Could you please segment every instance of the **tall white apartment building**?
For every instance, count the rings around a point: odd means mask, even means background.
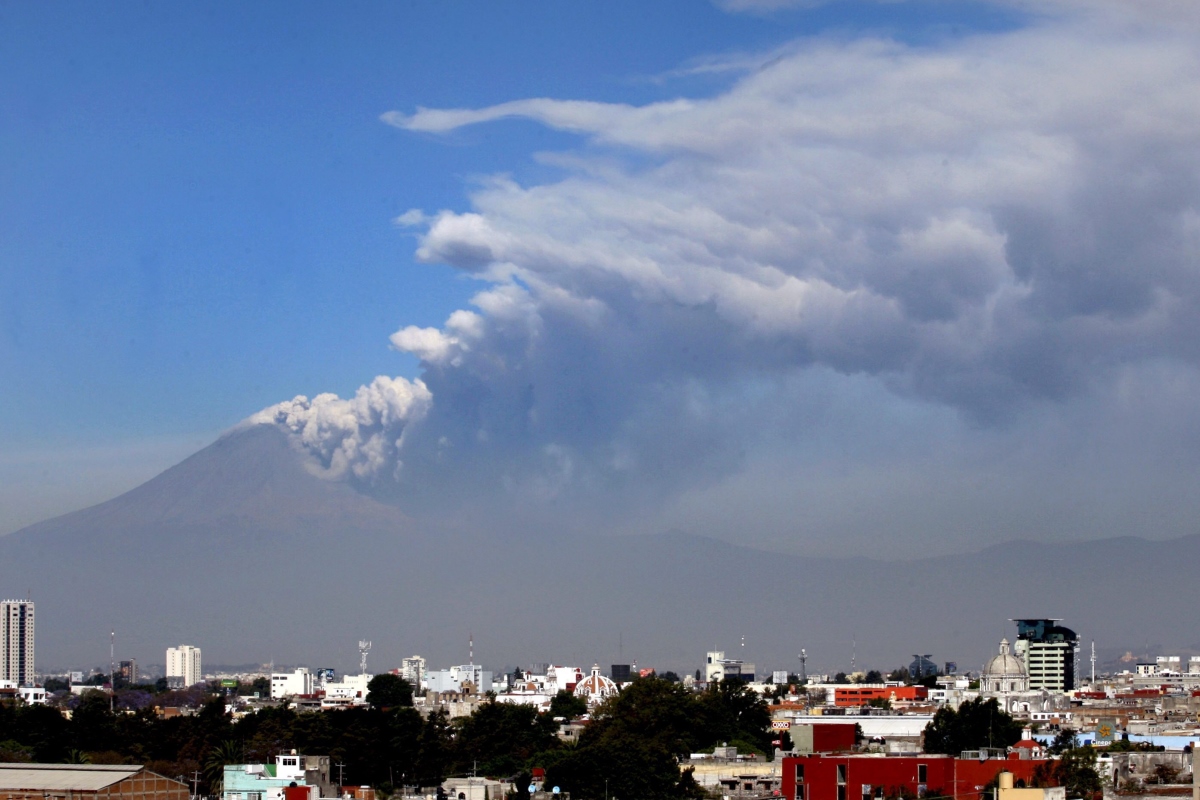
[[[399,671],[400,676],[409,682],[413,687],[415,692],[420,692],[424,690],[423,681],[426,670],[426,659],[418,655],[402,659]]]
[[[169,683],[179,682],[183,687],[189,687],[201,681],[203,676],[201,664],[201,648],[186,645],[166,649],[166,676]]]
[[[13,681],[19,686],[28,686],[34,683],[34,602],[27,600],[0,600],[0,680]]]

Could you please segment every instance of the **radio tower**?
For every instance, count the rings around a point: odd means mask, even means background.
[[[806,649],[801,649],[799,656],[798,655],[801,665],[800,681],[801,685],[806,685],[807,681],[806,670],[806,658],[807,660]]]
[[[367,657],[372,645],[371,641],[361,640],[360,641],[358,646],[360,654],[360,674],[365,675],[367,674]]]
[[[1095,668],[1096,660],[1094,639],[1091,643],[1091,653],[1090,657],[1091,667],[1091,685],[1095,685]]]

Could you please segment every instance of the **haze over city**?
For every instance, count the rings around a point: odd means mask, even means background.
[[[1096,607],[1088,587],[1112,587],[1136,564],[1184,582],[1200,515],[1200,272],[1200,10],[1172,2],[844,2],[724,0],[718,2],[473,4],[174,6],[6,5],[0,31],[3,174],[0,202],[0,594],[35,596],[46,655],[66,662],[103,649],[115,624],[149,657],[177,641],[200,641],[215,660],[304,659],[303,620],[281,621],[300,602],[331,625],[351,606],[360,617],[320,654],[347,654],[360,636],[373,636],[383,657],[457,658],[472,629],[501,666],[562,647],[589,665],[622,641],[673,668],[749,633],[761,662],[793,660],[803,638],[829,671],[844,668],[854,647],[879,667],[917,647],[974,664],[991,655],[1008,618],[1061,616],[1114,652],[1160,644],[1200,647],[1179,610],[1152,621]],[[926,616],[905,630],[878,616],[880,586]],[[743,618],[748,605],[806,614],[808,630],[777,638],[780,617]],[[533,596],[554,607],[534,631],[520,629],[514,610]],[[320,573],[319,602],[286,581]],[[229,625],[246,614],[279,628]]]

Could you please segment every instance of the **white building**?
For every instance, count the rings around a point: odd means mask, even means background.
[[[480,665],[465,665],[453,666],[448,669],[425,673],[424,684],[426,690],[439,693],[448,692],[462,692],[463,684],[469,682],[473,687],[476,693],[482,694],[493,690],[493,675],[491,671],[484,670]]]
[[[1158,656],[1156,659],[1157,674],[1172,673],[1177,674],[1181,672],[1182,665],[1180,656]]]
[[[178,683],[183,687],[190,687],[201,681],[203,677],[200,648],[187,645],[166,649],[166,677],[169,683]]]
[[[422,657],[418,655],[402,659],[399,671],[399,675],[411,684],[415,692],[418,693],[424,691],[423,680],[426,669],[426,660]]]
[[[34,658],[34,602],[27,600],[5,600],[0,603],[0,679],[14,682],[19,686],[28,686],[33,684],[35,675]]]
[[[726,658],[725,651],[709,651],[706,655],[704,674],[705,681],[711,683],[720,681],[726,678],[739,678],[753,683],[755,675],[755,664],[745,663],[741,659]]]
[[[344,675],[342,682],[328,682],[323,685],[325,696],[320,706],[324,709],[344,708],[355,706],[361,706],[367,704],[368,684],[374,676],[366,674],[358,675]]]
[[[311,695],[313,691],[313,676],[307,668],[301,667],[290,673],[272,673],[271,678],[271,699],[279,699],[301,695]]]

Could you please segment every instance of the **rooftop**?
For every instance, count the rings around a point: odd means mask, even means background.
[[[0,763],[0,790],[97,791],[136,774],[144,768],[140,765],[76,765],[52,764]]]

